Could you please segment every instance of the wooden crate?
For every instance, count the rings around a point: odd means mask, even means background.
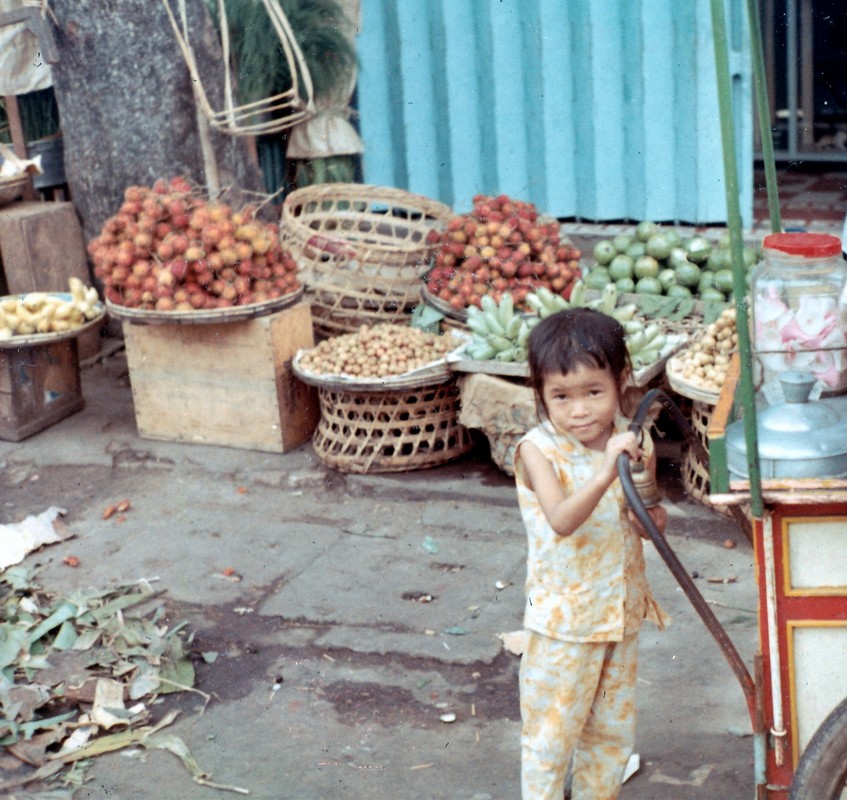
[[[203,324],[143,324],[124,322],[124,336],[138,432],[144,438],[202,444],[217,445],[272,452],[285,452],[309,440],[320,416],[316,390],[300,382],[291,371],[291,361],[298,349],[311,347],[314,342],[309,303],[300,303],[276,313],[244,321]]]
[[[0,349],[0,439],[19,442],[83,408],[77,343],[74,338],[52,343]]]
[[[0,210],[0,262],[5,280],[5,293],[21,294],[33,291],[68,292],[70,277],[77,277],[87,285],[91,283],[82,231],[74,206],[69,202],[19,202]],[[80,359],[87,359],[100,351],[100,329],[94,329],[80,336],[79,347]]]

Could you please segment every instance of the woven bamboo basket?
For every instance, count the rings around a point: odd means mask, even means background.
[[[711,509],[725,517],[733,519],[743,527],[744,518],[750,519],[749,506],[724,506],[714,504],[710,497],[710,477],[709,468],[696,459],[689,447],[685,456],[682,475],[684,488],[689,497],[696,502]],[[690,419],[692,427],[697,437],[708,451],[709,447],[708,428],[715,409],[714,404],[695,399],[691,400]]]
[[[340,388],[336,385],[318,389],[321,417],[313,437],[313,445],[316,455],[323,464],[339,471],[357,473],[400,472],[438,466],[467,452],[472,444],[469,431],[458,422],[459,390],[455,377],[411,388],[365,391]]]
[[[709,499],[710,479],[708,466],[701,463],[693,454],[691,448],[687,449],[683,466],[683,485],[687,494],[695,501],[704,505],[711,506]],[[698,439],[708,451],[707,429],[715,406],[694,398],[691,403],[689,420]]]
[[[281,223],[281,238],[296,260],[311,303],[316,333],[327,336],[354,331],[363,324],[408,322],[410,310],[420,302],[422,278],[437,246],[430,233],[441,230],[453,214],[449,207],[439,202],[398,189],[356,184],[333,183],[302,188],[291,193],[284,200]]]

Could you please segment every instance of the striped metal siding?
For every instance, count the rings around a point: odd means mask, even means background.
[[[362,22],[358,42],[361,65],[358,93],[361,132],[366,146],[363,160],[364,178],[367,183],[400,187],[441,200],[461,212],[470,209],[474,193],[504,193],[530,201],[553,216],[596,221],[649,219],[700,224],[725,222],[726,209],[709,0],[362,0]],[[726,0],[731,32],[741,207],[746,227],[752,224],[752,132],[751,73],[744,0]]]

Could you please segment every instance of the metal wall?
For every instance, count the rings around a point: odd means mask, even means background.
[[[362,20],[358,42],[360,62],[358,93],[359,124],[366,148],[362,161],[365,182],[400,187],[441,200],[461,212],[470,209],[474,193],[505,193],[529,201],[556,217],[596,221],[628,219],[704,224],[726,222],[726,209],[709,0],[362,0]],[[726,0],[731,39],[741,206],[745,226],[752,225],[752,83],[744,0]]]

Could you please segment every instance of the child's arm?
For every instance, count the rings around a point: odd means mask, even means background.
[[[616,460],[619,453],[626,452],[633,458],[638,458],[639,450],[635,435],[629,432],[611,437],[606,447],[603,465],[586,484],[575,488],[572,494],[566,495],[551,465],[539,448],[530,442],[523,442],[520,447],[519,454],[530,487],[538,498],[542,509],[554,531],[562,536],[569,536],[590,517],[603,495],[617,476]]]

